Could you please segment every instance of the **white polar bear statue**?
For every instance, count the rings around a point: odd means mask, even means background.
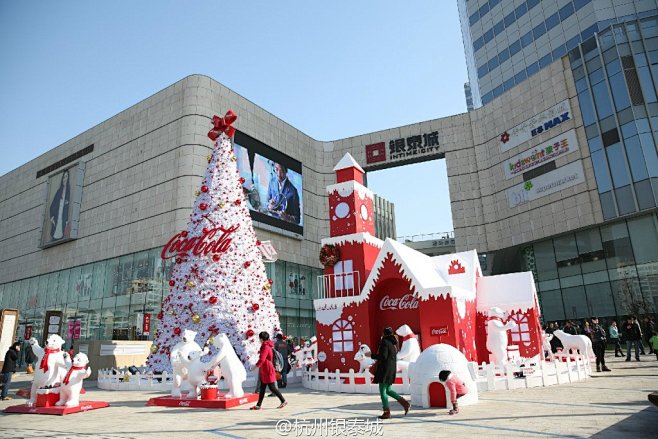
[[[304,356],[304,352],[301,347],[298,345],[294,347],[293,354],[293,355],[295,359],[295,367],[297,368],[301,368],[303,364]]]
[[[359,373],[363,373],[364,371],[369,370],[370,366],[376,361],[371,358],[372,352],[368,345],[362,344],[355,355],[354,360],[358,361],[360,365]],[[371,355],[365,355],[369,353]]]
[[[305,346],[303,350],[303,357],[302,364],[308,369],[312,367],[317,366],[318,357],[317,346],[317,338],[314,336],[305,341]]]
[[[192,352],[208,352],[204,350],[195,342],[196,332],[188,329],[184,329],[182,337],[182,340],[173,347],[170,353],[170,359],[172,367],[173,378],[172,393],[171,392],[172,397],[180,397],[182,389],[183,388],[187,387],[187,377],[188,373],[181,359],[187,358],[188,355]]]
[[[219,349],[217,356],[215,357],[220,365],[221,373],[229,390],[225,397],[228,398],[239,398],[245,395],[242,385],[246,379],[247,375],[246,369],[237,356],[226,334],[221,333],[214,337],[213,345]]]
[[[396,334],[401,338],[402,343],[401,348],[397,356],[397,367],[398,371],[408,370],[409,364],[415,362],[421,353],[420,345],[416,336],[407,324],[401,326],[396,330]]]
[[[28,401],[28,405],[34,405],[36,400],[37,390],[44,387],[53,387],[60,385],[70,365],[70,360],[67,353],[63,352],[61,349],[65,341],[57,334],[52,334],[48,336],[44,349],[40,347],[38,341],[34,338],[30,338],[29,342],[33,352],[37,358],[31,390],[30,400]]]
[[[570,349],[574,352],[578,351],[582,355],[590,359],[594,357],[591,340],[586,335],[572,335],[560,330],[555,330],[553,334],[555,336],[560,340],[563,346],[563,353],[568,353]]]
[[[513,322],[503,323],[503,319],[506,317],[504,311],[496,306],[489,309],[489,318],[487,324],[487,335],[486,348],[491,353],[492,363],[502,368],[507,363],[508,331],[517,325]]]
[[[185,357],[179,352],[179,358],[184,367],[183,368],[187,372],[185,378],[191,387],[191,391],[187,394],[187,398],[192,399],[196,399],[199,395],[199,387],[206,379],[208,371],[214,369],[219,362],[221,353],[219,353],[212,358],[209,362],[201,362],[200,358],[204,355],[202,351],[192,351]]]
[[[60,399],[56,404],[57,406],[76,407],[80,405],[80,401],[79,399],[84,379],[88,378],[91,374],[91,368],[87,367],[89,361],[87,355],[83,353],[79,353],[74,356],[71,368],[69,370],[63,379],[60,391]]]
[[[547,352],[548,356],[550,360],[554,360],[555,356],[552,351],[552,347],[550,343],[552,339],[554,336],[545,332],[542,332],[542,350],[546,352]]]

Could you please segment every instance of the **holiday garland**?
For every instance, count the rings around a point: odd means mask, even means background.
[[[323,266],[328,267],[333,267],[340,259],[340,252],[337,246],[329,244],[325,244],[327,245],[323,245],[320,251],[319,259]]]

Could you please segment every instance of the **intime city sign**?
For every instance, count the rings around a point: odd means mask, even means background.
[[[547,131],[569,120],[572,118],[569,100],[566,100],[506,131],[500,134],[499,143],[501,152],[507,151],[529,140],[535,136]]]
[[[386,142],[382,142],[366,145],[366,164],[373,164],[401,159],[422,155],[429,155],[439,152],[438,130],[433,132],[408,137],[395,139],[388,141],[388,158],[387,153]]]
[[[556,160],[557,158],[578,150],[578,144],[575,129],[574,129],[553,138],[548,141],[515,156],[504,162],[503,166],[506,179],[510,179],[517,175],[520,175],[527,171],[538,167],[546,163]]]

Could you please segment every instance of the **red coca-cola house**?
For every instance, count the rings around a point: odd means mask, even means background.
[[[372,216],[372,192],[363,186],[363,170],[348,153],[334,169],[337,175],[337,183],[327,187],[330,206],[330,238],[322,239],[322,245],[338,247],[340,257],[334,265],[327,264],[314,305],[316,313],[316,331],[318,342],[318,365],[320,369],[348,371],[359,367],[353,356],[363,343],[376,352],[383,327],[391,326],[394,330],[404,324],[409,325],[418,338],[422,349],[437,343],[447,343],[458,348],[470,361],[489,362],[486,347],[486,333],[479,330],[489,305],[499,298],[503,307],[524,314],[530,329],[517,337],[510,335],[510,342],[524,345],[523,353],[532,357],[540,352],[541,344],[536,297],[531,273],[483,278],[476,250],[440,256],[430,257],[390,239],[383,242],[375,237]],[[514,295],[506,294],[513,289]],[[482,307],[478,302],[482,296]]]

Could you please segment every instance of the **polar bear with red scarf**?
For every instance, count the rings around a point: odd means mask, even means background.
[[[397,329],[396,334],[401,338],[401,348],[397,355],[397,367],[398,371],[408,370],[409,364],[415,362],[421,354],[421,349],[418,340],[416,336],[408,325],[404,324]]]
[[[488,312],[486,349],[491,353],[490,359],[492,363],[502,368],[507,363],[507,359],[508,336],[507,331],[518,326],[512,321],[504,322],[506,315],[505,311],[497,307],[491,307]]]
[[[31,338],[29,341],[33,352],[37,358],[36,362],[37,366],[34,372],[34,376],[32,384],[29,405],[33,405],[35,402],[38,388],[53,387],[60,384],[66,374],[71,362],[69,355],[60,348],[64,345],[64,341],[58,334],[50,334],[46,341],[45,347],[41,348],[36,338]]]
[[[73,357],[72,365],[64,377],[60,390],[60,399],[56,404],[57,406],[76,407],[80,405],[79,399],[84,379],[88,378],[91,374],[91,368],[87,367],[89,361],[87,355],[83,353],[78,353]]]

